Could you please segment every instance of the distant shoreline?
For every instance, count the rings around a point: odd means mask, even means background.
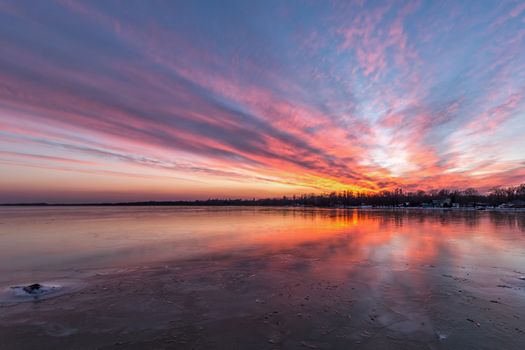
[[[337,209],[382,210],[420,210],[443,211],[478,211],[513,212],[525,212],[525,208],[510,208],[488,207],[455,207],[451,208],[445,207],[435,207],[413,206],[402,207],[394,206],[312,206],[290,205],[269,205],[242,203],[243,204],[211,204],[204,202],[157,202],[150,201],[146,202],[130,202],[108,203],[59,203],[55,204],[51,203],[26,203],[0,204],[0,207],[145,207],[149,206],[153,207],[157,206],[170,207],[257,207],[278,208],[301,209]]]
[[[481,194],[473,188],[469,188],[462,191],[445,189],[428,191],[405,192],[400,188],[390,191],[383,191],[373,194],[348,191],[335,192],[320,194],[307,194],[269,198],[216,198],[185,200],[144,200],[121,202],[113,201],[86,203],[60,203],[36,202],[26,203],[14,202],[0,204],[0,206],[211,206],[254,206],[277,207],[308,207],[331,208],[404,208],[427,209],[431,208],[446,209],[461,209],[465,208],[469,210],[506,209],[525,209],[525,183],[517,186],[494,188],[489,194]]]

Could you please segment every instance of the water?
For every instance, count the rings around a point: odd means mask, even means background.
[[[181,348],[212,348],[215,340],[236,347],[264,348],[272,344],[287,348],[344,348],[350,344],[366,348],[419,348],[431,344],[433,348],[486,348],[519,349],[525,337],[525,213],[413,210],[350,210],[232,207],[32,207],[34,208],[0,208],[0,287],[58,281],[65,283],[82,282],[81,291],[47,300],[36,309],[22,303],[0,317],[0,325],[12,348],[32,348],[31,339],[23,344],[16,335],[23,323],[25,333],[46,334],[41,343],[60,347],[55,334],[76,340],[86,348],[105,346],[118,334],[130,343],[151,348],[172,340]],[[65,306],[79,314],[56,312]],[[106,313],[111,315],[103,328],[100,319]],[[26,325],[28,312],[36,321]],[[129,306],[141,304],[140,311]],[[141,339],[131,336],[141,331]]]
[[[240,254],[244,252],[285,250],[304,245],[310,245],[310,254],[324,260],[368,261],[389,266],[402,266],[407,263],[456,265],[496,266],[512,269],[525,269],[525,215],[521,213],[475,212],[349,210],[216,207],[34,207],[30,208],[0,208],[0,284],[13,283],[63,276],[73,276],[79,272],[99,269],[135,266],[216,253]]]

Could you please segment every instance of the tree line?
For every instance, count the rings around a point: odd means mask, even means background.
[[[462,190],[436,189],[426,191],[420,190],[408,192],[404,191],[400,188],[390,191],[385,190],[375,193],[371,193],[348,191],[334,192],[323,194],[308,194],[259,199],[216,199],[185,201],[159,201],[112,203],[94,203],[77,205],[160,205],[209,206],[302,206],[325,207],[376,206],[436,206],[436,202],[442,202],[437,206],[449,207],[455,204],[463,207],[480,205],[489,206],[496,206],[509,203],[522,201],[522,206],[525,201],[525,183],[515,186],[494,188],[484,195],[473,188]],[[50,205],[46,203],[32,203],[27,205]]]
[[[462,190],[436,189],[427,191],[419,190],[407,193],[400,188],[390,191],[385,190],[377,193],[369,193],[348,191],[334,192],[326,194],[308,194],[297,196],[248,200],[242,199],[213,199],[191,202],[200,205],[251,205],[274,206],[290,206],[295,205],[325,207],[352,206],[420,206],[427,205],[431,206],[438,202],[446,201],[442,206],[447,207],[456,203],[460,206],[474,206],[479,205],[496,206],[517,201],[525,201],[525,183],[517,186],[495,188],[484,195],[473,188]]]

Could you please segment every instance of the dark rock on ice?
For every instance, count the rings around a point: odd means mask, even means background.
[[[33,284],[23,287],[23,290],[27,293],[31,294],[35,294],[39,293],[42,287],[43,286],[38,283],[34,283],[36,284]]]

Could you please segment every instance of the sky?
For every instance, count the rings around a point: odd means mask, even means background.
[[[52,1],[0,0],[0,202],[77,202],[267,197],[346,190],[367,191],[473,187],[482,190],[525,182],[525,1],[199,1],[90,1],[60,0]]]

